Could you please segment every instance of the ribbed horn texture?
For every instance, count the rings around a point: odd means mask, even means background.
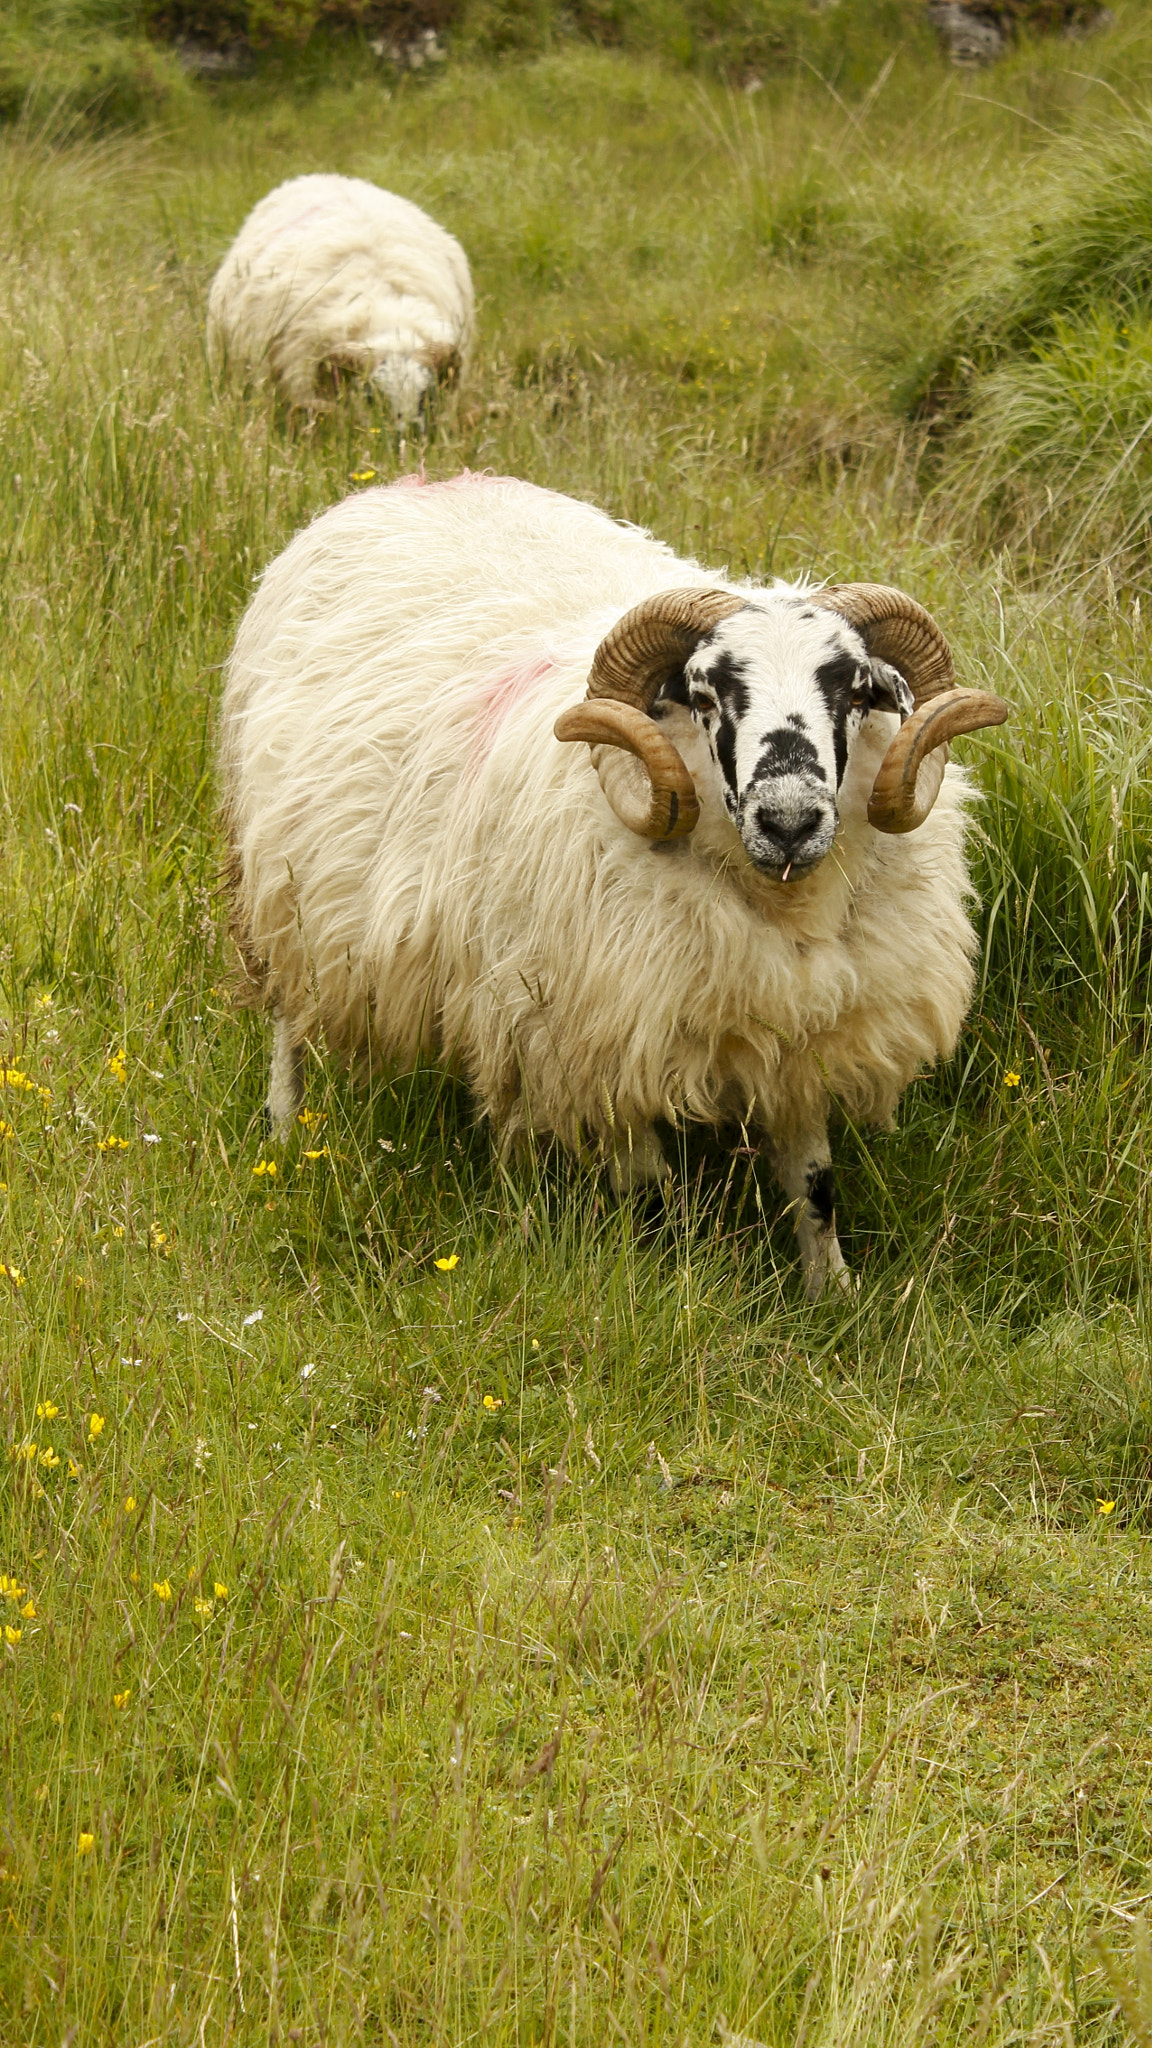
[[[594,657],[588,683],[589,698],[612,698],[647,712],[661,685],[687,662],[699,641],[727,617],[745,608],[746,600],[729,592],[699,588],[659,592],[630,610],[608,631]]]
[[[689,834],[698,820],[699,806],[692,777],[677,748],[648,715],[632,706],[609,700],[586,700],[560,714],[553,728],[558,738],[567,741],[585,741],[592,747],[592,758],[608,800],[621,821],[640,836],[665,840]]]
[[[699,817],[699,806],[691,774],[675,746],[648,714],[660,686],[684,667],[700,640],[725,618],[745,608],[745,600],[727,591],[692,588],[657,593],[626,613],[602,640],[592,661],[586,701],[563,712],[553,727],[559,740],[587,740],[605,797],[620,820],[640,836],[659,841],[690,834]]]
[[[913,831],[927,816],[943,782],[947,742],[960,734],[1003,723],[1009,714],[1007,704],[989,693],[956,688],[931,697],[908,717],[887,751],[874,782],[868,808],[869,820],[876,828],[891,834]]]
[[[877,830],[899,834],[914,830],[927,818],[942,785],[949,741],[960,734],[1005,722],[1008,705],[988,693],[957,688],[951,652],[938,624],[922,606],[897,588],[867,584],[846,584],[811,593],[814,603],[838,612],[861,633],[870,654],[894,666],[907,680],[916,706],[889,747],[875,779],[868,807],[868,819]]]

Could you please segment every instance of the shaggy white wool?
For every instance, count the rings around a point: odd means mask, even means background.
[[[237,864],[236,925],[271,1005],[296,1043],[316,1032],[352,1054],[370,1039],[401,1058],[428,1047],[456,1060],[506,1143],[526,1131],[644,1146],[652,1118],[746,1116],[794,1160],[824,1124],[831,1096],[856,1120],[885,1121],[915,1071],[951,1050],[971,996],[974,937],[966,913],[965,776],[951,765],[929,820],[907,837],[882,836],[866,822],[866,799],[897,720],[874,711],[854,741],[839,798],[841,825],[831,854],[805,878],[782,886],[754,869],[721,801],[713,762],[686,709],[665,722],[696,779],[703,813],[694,834],[658,850],[632,834],[608,808],[586,746],[560,744],[551,731],[557,712],[582,698],[595,646],[621,613],[654,591],[727,581],[588,506],[513,480],[465,476],[448,484],[368,490],[324,513],[270,566],[243,620],[230,663],[222,717],[223,794]]]
[[[315,402],[323,367],[370,377],[388,397],[401,421],[413,417],[436,378],[450,371],[463,375],[473,334],[473,292],[467,259],[459,243],[416,205],[363,179],[316,173],[289,180],[262,199],[250,213],[215,276],[208,300],[209,357],[217,367],[234,362],[256,375],[271,375],[290,404],[305,406]]]

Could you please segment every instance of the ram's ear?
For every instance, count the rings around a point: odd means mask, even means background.
[[[869,662],[871,679],[870,708],[881,709],[897,713],[902,721],[913,711],[915,702],[912,690],[898,670],[881,659],[873,658]]]

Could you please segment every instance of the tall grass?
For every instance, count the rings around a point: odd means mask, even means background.
[[[1031,554],[1026,575],[920,487],[919,448],[885,402],[892,338],[911,347],[942,294],[935,234],[959,238],[974,177],[1002,199],[1043,144],[933,66],[902,62],[851,112],[816,80],[733,101],[623,60],[577,52],[507,75],[461,69],[428,92],[356,86],[306,102],[240,96],[172,134],[80,147],[15,135],[4,145],[0,473],[3,747],[0,757],[0,1414],[3,1418],[0,2038],[9,2043],[591,2042],[1115,2044],[1148,2036],[1149,1409],[1148,652],[1144,611],[1086,555]],[[505,1173],[455,1085],[433,1071],[376,1074],[360,1089],[316,1055],[305,1121],[282,1151],[260,1137],[265,1031],[230,1007],[211,765],[218,672],[254,576],[291,533],[369,467],[388,477],[424,458],[432,475],[489,465],[578,493],[734,569],[900,580],[943,619],[964,675],[1010,697],[1013,724],[979,751],[982,986],[958,1060],[908,1093],[896,1133],[838,1135],[843,1235],[860,1294],[806,1309],[773,1186],[746,1148],[682,1134],[674,1192],[659,1213],[615,1205],[585,1169],[550,1156]],[[472,251],[482,307],[480,360],[427,447],[402,446],[356,402],[298,432],[265,400],[210,382],[201,341],[205,282],[247,205],[277,178],[321,163],[378,177],[432,206]],[[1110,96],[1020,56],[1005,89],[1085,122]]]

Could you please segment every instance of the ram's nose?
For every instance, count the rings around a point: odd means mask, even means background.
[[[810,870],[827,854],[836,830],[836,809],[806,792],[795,794],[790,801],[778,790],[769,800],[762,793],[746,806],[740,831],[750,858],[761,871],[780,879],[791,879]]]
[[[767,807],[760,807],[755,814],[757,835],[768,850],[778,851],[781,865],[797,858],[822,825],[825,813],[818,807],[814,806],[799,816],[780,817]]]

